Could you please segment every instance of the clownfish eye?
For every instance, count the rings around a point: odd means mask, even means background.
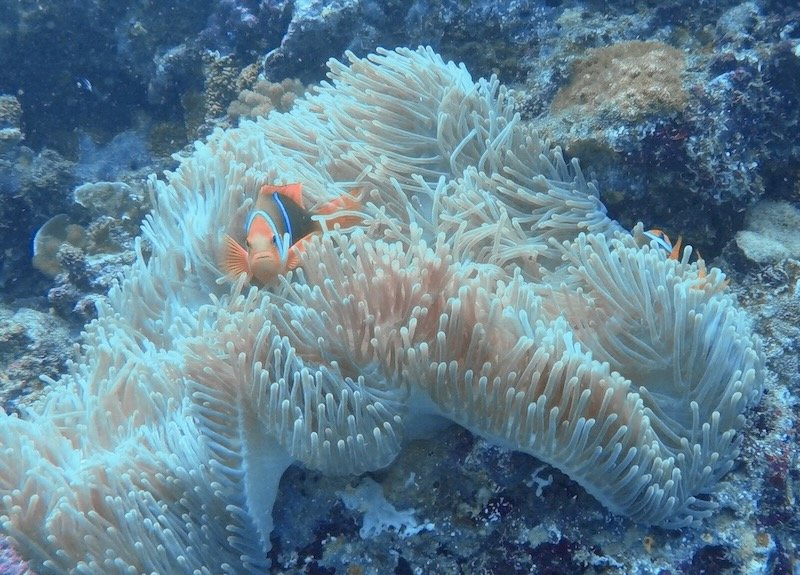
[[[272,238],[272,243],[276,245],[277,245],[277,236],[273,235]]]

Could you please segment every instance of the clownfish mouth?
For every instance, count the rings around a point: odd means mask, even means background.
[[[251,255],[251,259],[252,263],[274,260],[274,255],[266,251],[255,253]]]

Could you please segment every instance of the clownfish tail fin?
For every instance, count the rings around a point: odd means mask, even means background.
[[[325,218],[329,229],[333,229],[337,224],[343,229],[357,226],[363,222],[363,216],[351,214],[334,215],[340,212],[360,212],[362,205],[358,198],[350,194],[346,194],[324,204],[315,210],[316,214],[323,216],[331,216]]]

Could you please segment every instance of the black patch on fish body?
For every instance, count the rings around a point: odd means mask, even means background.
[[[273,198],[280,214],[280,207],[283,206],[291,228],[292,236],[290,245],[292,245],[309,234],[321,230],[319,223],[311,219],[312,214],[304,209],[287,197],[277,193],[273,193]],[[285,225],[281,216],[279,223],[282,227]],[[283,232],[288,231],[284,229]]]

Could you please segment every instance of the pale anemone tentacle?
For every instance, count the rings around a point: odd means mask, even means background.
[[[764,378],[764,355],[745,315],[726,292],[722,273],[691,261],[688,247],[677,261],[644,240],[641,225],[631,235],[607,216],[597,191],[578,166],[519,120],[509,91],[494,78],[474,81],[464,67],[445,62],[429,48],[401,49],[330,63],[329,80],[288,111],[212,133],[162,179],[150,178],[154,205],[135,247],[136,259],[87,328],[75,360],[42,401],[19,416],[0,415],[0,526],[39,575],[263,573],[267,567],[273,504],[282,472],[295,462],[325,473],[358,473],[391,464],[405,441],[429,418],[447,418],[502,446],[531,454],[559,468],[614,512],[647,523],[675,528],[700,522],[714,510],[713,490],[738,453],[746,410],[758,401]],[[348,192],[359,198],[363,225],[355,231],[328,229],[306,241],[299,266],[270,290],[246,286],[244,274],[231,282],[218,266],[224,235],[238,240],[261,185],[302,182],[305,207],[317,206]]]

